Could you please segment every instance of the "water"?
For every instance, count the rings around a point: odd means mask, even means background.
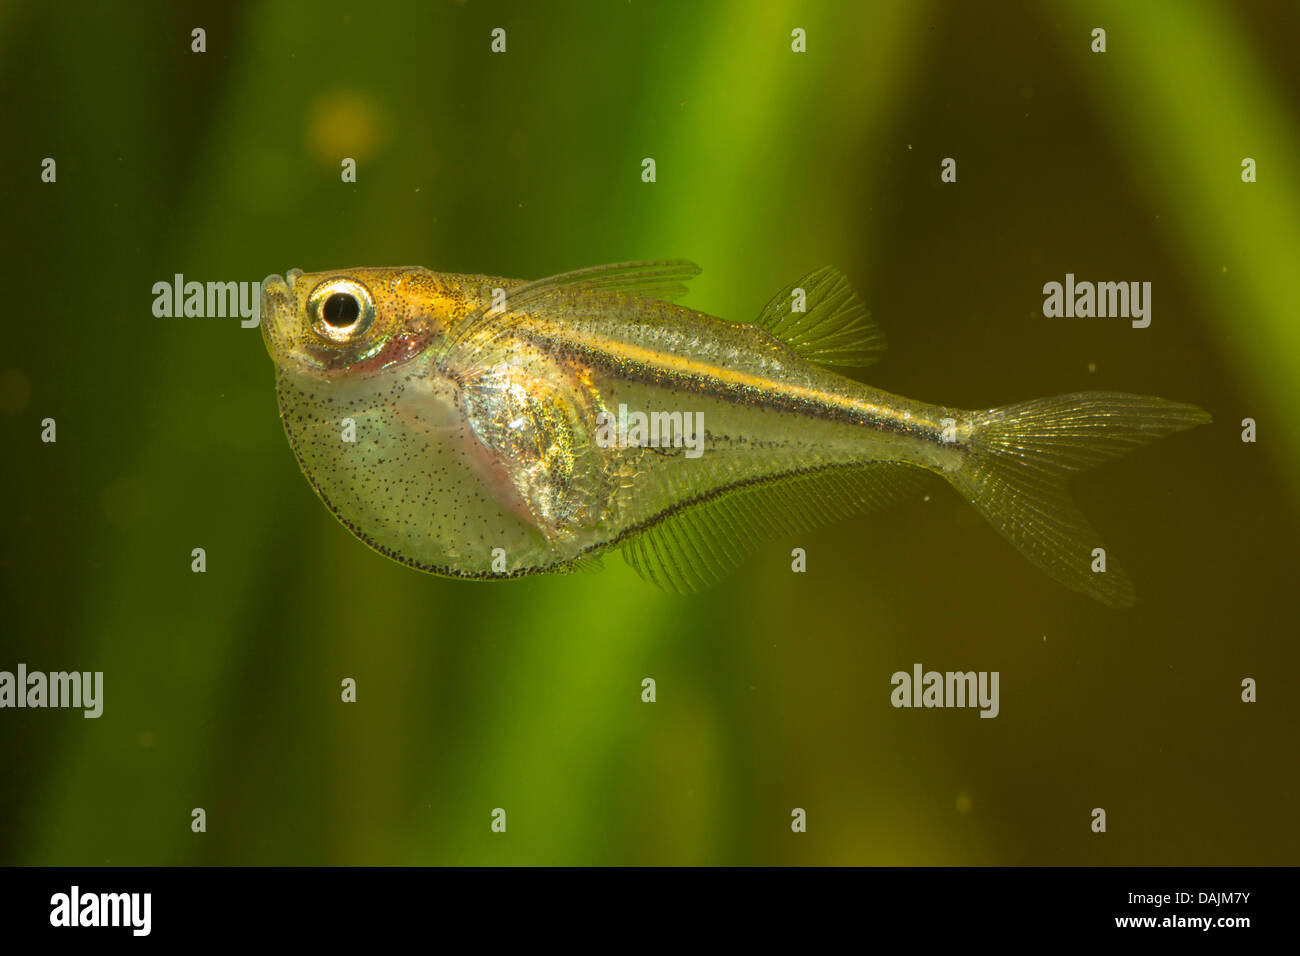
[[[370,11],[339,3],[308,19],[287,6],[116,14],[16,5],[0,16],[0,80],[11,147],[3,152],[7,354],[0,362],[0,426],[3,430],[0,669],[102,671],[105,712],[0,709],[0,863],[1293,863],[1297,860],[1293,607],[1299,451],[1288,417],[1298,386],[1280,371],[1298,344],[1270,303],[1287,300],[1290,274],[1258,267],[1295,230],[1296,188],[1282,177],[1300,83],[1272,38],[1296,32],[1296,16],[1254,3],[1233,14],[1260,58],[1247,105],[1188,98],[1172,115],[1151,113],[1152,63],[1189,85],[1217,63],[1179,60],[1161,35],[1112,12],[1107,60],[1087,52],[1087,24],[956,4],[820,7],[572,4],[547,12],[533,5]],[[889,353],[863,380],[926,401],[979,408],[1084,388],[1137,391],[1201,404],[1217,421],[1084,475],[1075,494],[1138,586],[1139,605],[1116,613],[1054,584],[1020,557],[939,481],[890,512],[775,542],[716,590],[684,598],[652,590],[614,556],[602,574],[477,585],[422,576],[369,552],[329,517],[297,470],[281,430],[261,335],[235,318],[155,318],[152,286],[179,273],[199,281],[251,281],[284,269],[420,263],[435,269],[532,277],[604,261],[683,256],[705,267],[685,304],[738,320],[753,316],[779,286],[824,263],[844,269],[888,334]],[[1070,273],[1095,281],[1151,281],[1152,323],[1043,317],[1042,285]],[[893,709],[891,674],[924,669],[999,672],[1000,711]],[[1238,163],[1273,142],[1255,185],[1240,182]],[[1202,23],[1196,41],[1231,63],[1228,37]],[[808,53],[789,52],[791,24],[807,29]],[[1201,178],[1206,151],[1222,162],[1222,181]],[[490,53],[490,29],[505,24],[507,53]],[[188,52],[194,26],[206,27],[207,53]],[[940,183],[942,158],[957,159],[957,182]],[[1258,442],[1240,441],[1245,417],[1259,420]],[[1152,147],[1145,129],[1189,136]],[[1132,89],[1122,98],[1105,85],[1104,68]],[[39,181],[45,156],[57,160],[57,182]],[[1258,681],[1258,703],[1241,702],[1244,678]],[[41,443],[42,419],[57,421],[57,443]],[[356,183],[341,181],[342,158],[357,159]],[[193,809],[206,810],[206,836],[190,831]],[[656,158],[657,182],[641,182],[643,158]],[[507,836],[491,832],[494,809],[506,810]],[[806,550],[807,572],[791,573],[793,548]],[[1094,808],[1106,809],[1107,833],[1091,832]],[[807,833],[790,832],[795,808],[806,810]]]

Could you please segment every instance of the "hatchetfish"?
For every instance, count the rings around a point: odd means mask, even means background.
[[[276,369],[280,416],[302,470],[334,516],[370,547],[411,567],[446,576],[486,579],[589,568],[616,546],[644,578],[671,590],[694,590],[710,585],[767,539],[864,512],[898,498],[918,469],[940,474],[1031,561],[1060,582],[1114,607],[1133,603],[1131,579],[1111,560],[1097,571],[1098,540],[1066,493],[1071,474],[1164,435],[1211,421],[1197,406],[1128,393],[1082,392],[977,411],[920,403],[871,388],[828,368],[867,365],[883,350],[883,337],[845,278],[832,268],[820,269],[778,293],[751,324],[734,323],[674,304],[699,269],[687,261],[667,260],[596,267],[533,281],[434,272],[420,267],[369,268],[269,277],[263,282],[262,329]]]

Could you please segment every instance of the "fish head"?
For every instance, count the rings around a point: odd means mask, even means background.
[[[301,470],[325,504],[355,536],[384,554],[423,570],[473,577],[494,576],[494,549],[508,553],[511,571],[554,562],[551,543],[524,508],[512,476],[480,438],[466,412],[466,388],[444,363],[444,348],[463,322],[477,317],[496,289],[511,286],[510,280],[435,272],[417,268],[363,268],[312,273],[295,270],[263,280],[261,322],[265,344],[276,366],[276,394],[281,420]],[[529,412],[548,426],[547,445],[555,445],[566,424],[545,406],[530,402],[522,375],[491,380],[474,393],[492,392],[473,408],[483,416],[510,413],[512,421]],[[545,459],[544,465],[563,469],[563,454]],[[492,427],[506,429],[494,417]]]
[[[386,371],[421,354],[442,337],[454,316],[463,310],[462,299],[436,273],[418,266],[390,268],[362,268],[312,273],[290,268],[283,277],[271,274],[262,283],[261,325],[267,350],[280,371],[329,378],[366,375]]]

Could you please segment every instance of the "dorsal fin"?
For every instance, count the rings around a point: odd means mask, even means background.
[[[879,508],[899,499],[911,485],[910,478],[924,473],[904,464],[879,462],[862,465],[836,465],[800,472],[772,481],[743,485],[683,506],[622,544],[623,557],[643,578],[668,591],[689,592],[709,587],[729,573],[765,540],[786,533],[796,533]]]
[[[865,366],[877,360],[885,347],[884,334],[871,319],[864,303],[852,288],[844,275],[832,267],[824,267],[809,274],[798,282],[785,288],[768,302],[754,323],[809,361],[826,365]],[[795,312],[794,292],[802,288],[805,311]]]
[[[485,287],[482,291],[483,305],[460,322],[443,347],[452,351],[459,343],[487,330],[496,335],[503,335],[525,320],[530,309],[541,309],[565,297],[593,291],[629,295],[641,298],[671,302],[687,293],[686,282],[700,273],[700,267],[686,260],[649,260],[618,263],[581,269],[520,284],[511,289],[506,296],[503,310],[498,311],[492,290]]]
[[[615,292],[671,302],[686,294],[688,289],[685,283],[702,271],[696,264],[686,260],[641,260],[589,267],[537,280],[518,287],[509,296],[510,310],[526,311],[528,305],[562,288],[582,288],[594,291]]]

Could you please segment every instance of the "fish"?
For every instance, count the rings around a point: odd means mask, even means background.
[[[1067,490],[1072,475],[1148,442],[1211,421],[1198,406],[1137,394],[1091,390],[974,411],[916,401],[871,388],[841,370],[868,366],[883,354],[884,336],[844,274],[824,267],[779,290],[752,322],[733,322],[676,304],[700,269],[687,260],[663,259],[598,266],[533,280],[438,272],[421,267],[370,267],[268,276],[262,284],[262,337],[275,366],[279,415],[300,468],[333,516],[370,548],[410,567],[442,576],[486,580],[597,569],[616,550],[643,578],[669,591],[690,592],[713,586],[769,540],[874,511],[913,493],[915,475],[939,474],[1032,563],[1063,585],[1117,608],[1136,600],[1131,577],[1106,552]]]

